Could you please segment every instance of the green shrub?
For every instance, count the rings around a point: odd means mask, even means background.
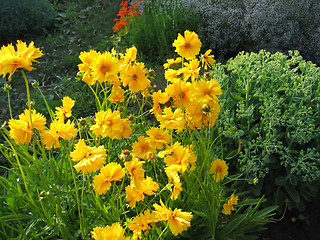
[[[282,204],[286,199],[290,199],[290,206],[303,210],[305,200],[309,200],[317,191],[317,185],[320,181],[320,88],[319,84],[320,78],[320,69],[311,62],[307,62],[300,56],[298,51],[289,51],[289,56],[279,53],[273,54],[262,50],[258,53],[246,53],[242,52],[233,59],[229,60],[226,65],[217,64],[214,68],[213,74],[220,83],[223,91],[221,98],[221,110],[218,125],[222,131],[226,159],[234,159],[234,168],[240,169],[252,183],[258,179],[258,184],[250,186],[254,194],[264,193],[274,200],[276,204]]]
[[[0,0],[0,41],[1,45],[10,42],[30,36],[40,34],[44,32],[53,26],[55,15],[50,3],[46,0]]]

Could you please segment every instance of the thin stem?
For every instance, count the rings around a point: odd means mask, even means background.
[[[10,116],[11,120],[13,118],[11,104],[10,98],[10,94],[8,90],[7,95],[8,93],[8,102],[9,108]]]

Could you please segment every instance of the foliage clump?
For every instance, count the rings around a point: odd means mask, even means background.
[[[55,14],[53,9],[50,3],[46,0],[0,0],[0,43],[3,44],[23,38],[27,35],[28,36],[40,34],[44,32],[53,26],[55,18]]]
[[[241,52],[234,58],[229,60],[226,65],[217,64],[212,72],[221,85],[223,93],[221,100],[221,112],[218,124],[226,141],[224,147],[225,151],[230,155],[225,158],[233,158],[238,161],[233,165],[239,169],[250,179],[258,180],[258,184],[252,186],[252,190],[257,193],[264,192],[273,197],[278,205],[288,197],[296,207],[303,209],[303,200],[310,200],[311,196],[318,190],[315,183],[319,183],[320,175],[320,143],[319,139],[320,125],[320,118],[319,109],[320,103],[319,92],[320,69],[311,62],[307,62],[300,56],[298,51],[289,51],[289,56],[279,53],[275,54],[262,50],[258,53],[249,53]]]

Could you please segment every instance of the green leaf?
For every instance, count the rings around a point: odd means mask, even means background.
[[[287,192],[295,203],[299,203],[301,200],[301,199],[298,192],[295,188],[290,185],[286,185],[284,186]]]
[[[253,216],[254,219],[256,219],[268,217],[270,216],[269,214],[277,209],[280,206],[271,206],[269,207],[268,207],[260,211]],[[274,212],[272,215],[275,214]]]
[[[247,218],[247,214],[241,214],[231,219],[232,220],[228,222],[222,230],[222,232],[225,236],[226,235],[230,233],[235,229]]]

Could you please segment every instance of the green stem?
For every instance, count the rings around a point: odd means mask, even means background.
[[[10,116],[11,120],[13,118],[11,104],[10,98],[10,94],[8,90],[7,95],[8,93],[8,102],[9,108]]]

